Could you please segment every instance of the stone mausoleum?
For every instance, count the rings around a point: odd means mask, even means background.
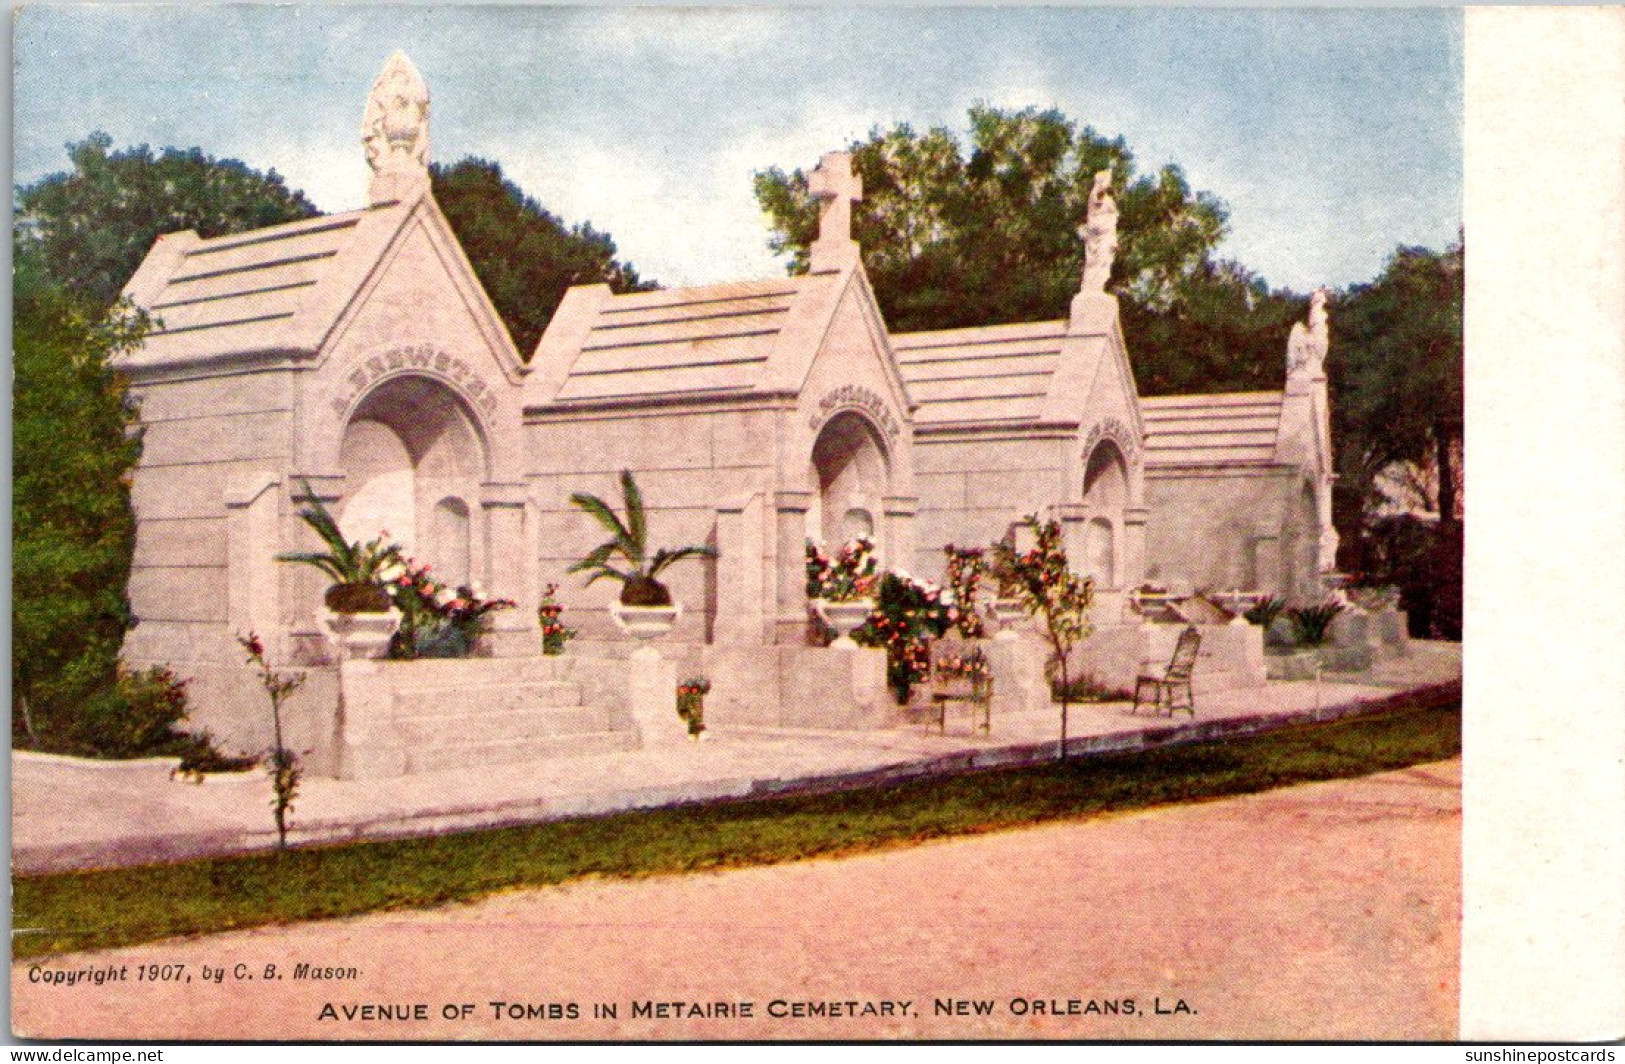
[[[809,630],[803,545],[871,535],[883,565],[939,577],[945,544],[987,545],[1029,512],[1061,520],[1070,559],[1099,589],[1088,656],[1105,677],[1119,679],[1164,649],[1175,626],[1147,624],[1131,592],[1149,581],[1172,589],[1317,595],[1334,556],[1324,300],[1292,331],[1284,392],[1139,398],[1115,298],[1104,290],[1116,245],[1116,209],[1104,174],[1090,196],[1081,287],[1065,320],[910,334],[889,332],[849,233],[861,186],[845,153],[826,154],[811,177],[823,211],[807,274],[617,296],[604,284],[571,288],[529,360],[515,347],[429,190],[429,92],[399,52],[381,72],[366,105],[362,140],[373,175],[363,209],[206,241],[189,231],[160,237],[126,290],[162,323],[121,365],[140,404],[146,446],[133,488],[138,524],[128,659],[167,662],[193,681],[193,720],[229,746],[262,747],[264,709],[233,636],[257,630],[274,662],[309,674],[295,707],[295,737],[317,771],[369,777],[673,740],[672,677],[700,670],[712,679],[708,724],[844,728],[892,725],[903,717],[885,688],[883,653],[824,648]],[[496,615],[487,658],[413,662],[341,661],[317,622],[325,579],[275,555],[312,546],[296,500],[308,483],[354,540],[385,533],[443,576],[519,603]],[[648,504],[652,546],[710,544],[717,557],[668,571],[683,613],[656,662],[634,656],[607,614],[616,589],[565,573],[604,536],[568,499],[587,491],[617,502],[619,470],[633,470]],[[1203,653],[1209,685],[1263,682],[1257,629],[1216,625]],[[563,657],[542,658],[535,606],[554,582],[580,635]],[[1005,653],[1004,704],[1029,707],[1042,697],[1042,655],[1033,639],[1027,653]]]

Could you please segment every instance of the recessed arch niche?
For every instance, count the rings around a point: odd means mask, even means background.
[[[471,583],[475,569],[476,538],[474,524],[481,481],[486,477],[487,451],[477,424],[458,396],[449,387],[429,377],[406,375],[382,381],[357,405],[344,430],[339,456],[347,487],[337,517],[347,538],[365,540],[381,535],[401,545],[414,559],[430,564],[434,572],[450,584]]]
[[[1102,588],[1117,588],[1121,586],[1121,557],[1123,553],[1124,513],[1128,500],[1128,473],[1126,460],[1117,445],[1109,440],[1102,440],[1091,451],[1085,464],[1082,500],[1086,517],[1083,529],[1082,571]]]
[[[847,410],[832,417],[821,429],[812,449],[811,474],[813,497],[807,516],[807,535],[832,546],[863,535],[872,538],[880,549],[880,523],[890,478],[890,464],[878,432],[864,416]]]

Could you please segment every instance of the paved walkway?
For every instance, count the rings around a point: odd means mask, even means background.
[[[455,905],[213,935],[15,965],[11,971],[15,1029],[31,1037],[109,1039],[928,1039],[1306,1039],[1445,1040],[1457,1037],[1461,817],[1459,760],[1366,777],[1283,788],[1261,794],[948,840],[851,857],[639,880],[585,880]],[[179,982],[47,983],[47,972],[137,970],[138,965],[169,965]],[[354,975],[322,982],[296,976],[300,963]]]
[[[705,742],[668,749],[642,750],[416,775],[381,781],[303,780],[293,814],[294,843],[408,836],[690,802],[859,785],[1003,764],[1027,763],[1056,755],[1059,712],[996,715],[991,736],[943,735],[922,727],[859,733],[756,729],[708,734]],[[273,847],[269,783],[259,770],[195,784],[169,779],[170,761],[94,763],[42,755],[13,754],[13,868],[20,873],[128,865]],[[1321,682],[1291,682],[1206,695],[1195,720],[1130,715],[1124,702],[1078,706],[1071,710],[1069,753],[1083,755],[1256,732],[1290,723],[1348,715],[1401,691],[1460,680],[1460,644],[1417,643],[1411,655],[1357,675],[1330,674]]]

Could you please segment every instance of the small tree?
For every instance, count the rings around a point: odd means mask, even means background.
[[[264,647],[256,633],[251,632],[247,637],[238,636],[238,641],[248,653],[248,663],[256,667],[261,685],[270,699],[274,732],[274,746],[268,753],[267,770],[272,782],[274,793],[272,804],[278,836],[279,851],[287,848],[288,815],[292,810],[302,772],[297,754],[285,747],[280,710],[284,703],[306,680],[304,673],[278,673],[270,667],[264,655]]]
[[[1058,758],[1065,758],[1072,685],[1069,670],[1069,653],[1092,631],[1087,615],[1093,596],[1092,580],[1071,572],[1061,541],[1061,530],[1057,521],[1040,522],[1036,515],[1029,515],[1022,523],[1035,534],[1035,546],[1029,551],[1017,552],[1012,535],[992,546],[993,570],[1010,581],[1009,588],[1028,613],[1040,619],[1056,660],[1060,679],[1061,733]]]

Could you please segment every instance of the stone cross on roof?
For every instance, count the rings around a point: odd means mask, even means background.
[[[369,203],[376,204],[403,199],[428,186],[429,118],[429,92],[420,74],[404,52],[397,50],[385,63],[367,99],[362,128],[362,139],[373,175],[369,187]]]
[[[862,200],[862,180],[852,167],[852,155],[848,152],[832,152],[822,156],[818,166],[808,177],[809,192],[820,201],[819,235],[810,248],[810,267],[813,272],[824,272],[842,269],[859,261],[859,245],[852,238],[852,204]]]

